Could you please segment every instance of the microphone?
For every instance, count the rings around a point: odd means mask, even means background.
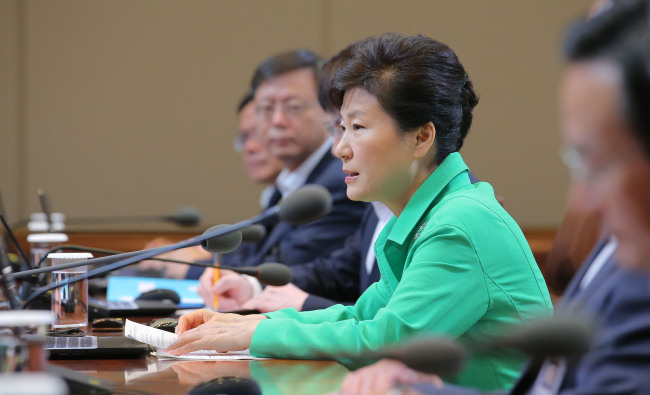
[[[237,248],[242,243],[243,235],[241,231],[234,231],[236,232],[231,232],[218,237],[214,237],[207,239],[201,241],[201,247],[205,250],[214,254],[218,254],[231,251]],[[212,227],[205,231],[203,235],[230,227],[232,225],[224,224],[220,224]],[[233,248],[229,248],[232,244]]]
[[[12,230],[6,221],[3,213],[0,212],[0,220],[6,232],[5,234],[8,235],[15,247],[15,248],[23,262],[26,267],[31,267],[30,262],[25,253],[21,247],[14,234]]]
[[[56,270],[61,270],[81,266],[103,264],[108,264],[139,255],[143,253],[155,251],[164,247],[122,253],[115,251],[88,247],[73,245],[61,245],[47,251],[39,263],[46,259],[49,253],[66,249],[73,250],[94,252],[111,255],[103,257],[57,265]],[[237,248],[241,243],[242,237],[240,231],[232,231],[219,236],[212,237],[200,243],[207,242],[209,245],[207,250],[217,254],[231,251]],[[14,274],[14,277],[24,277],[54,271],[52,266],[22,271]],[[192,262],[163,258],[150,257],[145,259],[151,259],[184,264],[209,267],[213,267],[212,265],[204,263]],[[218,225],[204,232],[206,234],[218,230],[231,225]]]
[[[49,201],[43,188],[38,188],[37,193],[42,211],[45,214],[48,225],[49,231],[52,232],[54,228],[52,217],[52,214],[50,210]]]
[[[96,217],[70,218],[66,219],[66,223],[73,225],[96,224],[124,223],[143,222],[171,222],[177,225],[185,227],[190,227],[198,225],[201,221],[202,217],[201,211],[196,208],[188,206],[177,208],[173,215],[151,216],[127,216],[105,217]]]
[[[242,242],[260,242],[266,237],[267,231],[265,227],[259,224],[255,224],[244,228],[241,230],[242,236]]]
[[[589,349],[596,329],[596,325],[593,319],[583,316],[574,316],[570,317],[562,315],[546,320],[538,321],[513,330],[506,336],[490,338],[480,344],[474,344],[474,353],[481,353],[504,349],[514,349],[535,357],[571,356],[584,354]]]
[[[46,251],[36,266],[39,267],[43,261],[47,259],[47,254],[63,250],[71,250],[93,252],[110,255],[110,256],[83,261],[87,264],[104,264],[114,262],[121,259],[125,259],[151,249],[125,253],[125,252],[103,249],[74,245],[61,245]],[[228,233],[202,241],[201,244],[206,251],[218,254],[231,251],[239,247],[243,239],[243,232],[236,232]],[[156,260],[175,263],[193,264],[192,262],[163,258],[159,258],[153,257],[152,260]],[[20,272],[21,277],[41,273],[44,271],[40,269],[28,270]],[[213,227],[204,232],[204,234],[230,225],[221,224]],[[58,265],[59,268],[65,269],[67,267],[63,265]],[[76,267],[73,262],[70,267]]]
[[[203,249],[214,254],[218,254],[231,251],[238,247],[243,242],[260,242],[266,235],[266,229],[263,225],[255,224],[244,228],[239,232],[235,232],[218,237],[215,237],[201,241],[201,245]],[[223,224],[214,226],[205,231],[204,234],[210,232],[232,225]],[[229,245],[230,243],[235,244],[236,242],[237,247],[228,249],[224,249],[224,245]],[[225,238],[230,235],[230,238]]]
[[[178,224],[180,226],[187,227],[196,226],[201,222],[202,214],[200,210],[196,208],[188,206],[184,206],[177,209],[174,215],[170,216],[162,217],[162,219]]]
[[[481,339],[462,345],[454,340],[442,337],[424,337],[413,339],[402,345],[354,355],[344,352],[337,354],[354,359],[378,359],[385,358],[400,361],[410,368],[424,373],[448,376],[458,373],[464,364],[471,355],[479,355],[506,350],[517,350],[533,357],[541,358],[563,356],[575,356],[583,354],[589,349],[596,327],[594,320],[584,317],[570,317],[558,316],[550,319],[538,321],[510,331],[505,335]]]
[[[308,223],[320,218],[331,211],[332,203],[332,199],[331,195],[327,189],[319,185],[310,184],[302,187],[282,200],[278,205],[266,210],[265,212],[277,207],[278,211],[277,215],[284,221],[294,225],[298,225]]]
[[[225,266],[218,266],[219,269],[225,269],[233,271],[237,273],[244,274],[255,277],[262,283],[273,286],[282,286],[291,282],[292,278],[292,273],[288,266],[278,263],[263,263],[257,266],[233,268]]]
[[[365,357],[377,359],[385,358],[400,361],[410,368],[424,373],[435,374],[442,376],[448,376],[456,374],[463,366],[468,356],[468,352],[459,344],[451,339],[440,337],[433,337],[429,338],[421,338],[412,340],[401,346],[367,353],[363,353]]]
[[[394,359],[400,361],[410,368],[421,372],[441,375],[451,375],[458,372],[469,355],[479,355],[491,352],[509,349],[516,350],[533,357],[542,358],[562,356],[574,356],[581,355],[588,351],[596,328],[594,320],[581,316],[566,317],[561,315],[550,319],[538,321],[513,330],[502,336],[488,338],[469,343],[464,346],[450,340],[439,338],[425,338],[417,339],[395,349],[376,353],[376,357]]]
[[[302,187],[284,199],[277,205],[264,210],[261,214],[255,217],[221,229],[217,229],[192,238],[162,247],[142,251],[137,255],[112,263],[100,268],[91,270],[82,275],[68,278],[60,282],[39,288],[25,301],[23,308],[36,298],[43,293],[60,286],[68,284],[124,267],[141,260],[148,259],[154,256],[178,249],[197,245],[204,240],[242,229],[249,226],[263,221],[279,219],[294,224],[302,224],[317,219],[331,211],[332,199],[330,194],[325,187],[313,184]],[[99,258],[83,261],[87,264],[98,263]]]
[[[291,282],[292,276],[291,270],[285,265],[280,263],[264,263],[257,266],[232,267],[228,266],[215,266],[209,263],[185,261],[181,260],[154,257],[149,259],[209,268],[216,268],[234,271],[241,274],[245,274],[256,277],[263,283],[269,285],[278,286],[285,285]],[[87,265],[96,261],[93,259],[58,265],[55,267],[47,267],[13,273],[12,278],[18,278],[70,268]],[[62,245],[47,252],[54,252],[58,250],[70,250],[92,252],[104,254],[115,254],[109,257],[115,259],[116,256],[135,256],[143,251],[137,251],[129,253],[120,253],[116,251],[73,245]],[[221,243],[217,242],[218,237],[213,238],[215,242],[211,244],[212,250],[218,253],[221,251],[232,250],[231,246],[233,238],[230,234],[226,234],[225,241]],[[219,244],[223,246],[222,250],[217,249]]]
[[[20,308],[20,301],[16,284],[14,280],[13,271],[9,260],[4,241],[0,237],[0,268],[3,274],[1,282],[4,293],[12,310],[16,310]]]

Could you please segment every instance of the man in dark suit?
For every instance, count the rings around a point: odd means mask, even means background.
[[[261,242],[245,247],[245,253],[223,254],[222,263],[229,266],[244,266],[257,265],[264,262],[280,262],[290,266],[299,265],[329,254],[342,246],[347,236],[355,232],[366,207],[364,203],[350,201],[346,194],[346,186],[340,161],[330,153],[332,142],[327,131],[325,113],[318,103],[316,77],[317,64],[320,59],[310,51],[298,50],[275,55],[262,62],[257,68],[251,85],[255,92],[255,110],[259,120],[256,137],[285,167],[276,180],[276,189],[270,201],[271,206],[305,184],[320,184],[330,191],[333,200],[332,211],[326,216],[314,222],[298,226],[282,223],[267,225],[267,235]],[[210,300],[215,293],[210,285],[212,280],[212,269],[207,269],[201,277],[200,289],[204,300]],[[220,308],[226,310],[238,308],[237,296],[225,293],[220,297]],[[223,271],[222,283],[235,274]]]
[[[299,311],[305,311],[326,308],[335,304],[354,304],[360,295],[373,283],[379,280],[379,273],[373,248],[375,240],[383,227],[393,215],[386,207],[378,203],[374,203],[366,209],[358,230],[347,239],[343,247],[329,255],[301,265],[292,266],[292,284],[280,287],[268,287],[259,295],[247,301],[241,299],[242,309],[254,309],[264,312],[273,311],[285,308],[292,307]],[[245,283],[232,286],[245,286]]]

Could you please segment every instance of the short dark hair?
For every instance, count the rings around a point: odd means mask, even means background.
[[[650,41],[646,38],[637,41],[627,47],[622,57],[621,67],[623,76],[623,90],[625,93],[626,102],[624,106],[632,127],[643,146],[648,157],[650,157],[650,55],[649,51]]]
[[[318,96],[319,102],[324,111],[329,112],[334,112],[340,110],[331,99],[329,90],[330,91],[333,79],[339,68],[351,57],[352,53],[353,45],[347,47],[332,57],[323,64],[318,71],[317,75],[318,91]]]
[[[318,69],[323,60],[312,51],[304,49],[298,50],[293,50],[273,55],[263,61],[257,68],[253,76],[251,83],[251,89],[254,91],[264,82],[288,72],[305,68],[311,69],[316,77]]]
[[[392,117],[400,133],[408,133],[432,121],[436,131],[435,141],[437,152],[432,164],[440,164],[449,154],[460,150],[471,125],[473,108],[477,105],[478,99],[468,76],[453,50],[443,43],[422,35],[410,36],[397,33],[386,33],[379,36],[367,38],[355,44],[350,59],[339,69],[334,78],[330,95],[333,103],[340,109],[346,91],[356,87],[362,88],[377,98],[381,106]]]
[[[255,92],[251,87],[240,100],[237,106],[237,113],[239,114],[244,108],[247,105],[253,101]]]
[[[648,0],[619,0],[612,3],[610,7],[592,19],[578,22],[570,30],[565,40],[564,55],[568,62],[581,62],[604,61],[618,68],[622,77],[621,93],[623,102],[621,106],[622,114],[643,146],[646,153],[650,157],[650,59],[648,34],[650,5]]]

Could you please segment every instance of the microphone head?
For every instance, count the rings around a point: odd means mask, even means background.
[[[216,254],[229,252],[239,247],[242,241],[242,233],[238,230],[230,232],[204,240],[201,243],[202,248],[207,251]],[[207,234],[229,226],[228,224],[222,224],[211,227],[203,233]]]
[[[580,355],[586,352],[590,347],[595,330],[595,322],[582,316],[556,316],[551,319],[535,322],[518,329],[506,336],[488,342],[486,349],[513,348],[529,355],[540,357],[569,356]]]
[[[241,229],[242,238],[242,242],[259,242],[265,238],[267,232],[265,227],[259,224],[255,224]]]
[[[275,286],[280,286],[285,285],[291,282],[292,278],[292,273],[288,266],[278,263],[264,263],[257,266],[258,272],[257,277],[260,282],[268,285]]]
[[[186,206],[187,207],[182,207],[176,210],[175,214],[170,218],[171,221],[181,226],[189,227],[198,225],[201,222],[202,214],[200,210],[194,207]]]
[[[396,348],[378,352],[378,357],[392,359],[400,361],[410,368],[428,374],[436,374],[442,376],[448,376],[456,374],[463,366],[467,357],[467,352],[462,346],[453,340],[441,337],[422,337],[409,341],[405,344]]]
[[[312,184],[304,186],[297,190],[279,203],[279,215],[280,219],[289,223],[297,225],[307,223],[315,220],[327,214],[331,211],[332,203],[332,198],[330,192],[323,186]]]

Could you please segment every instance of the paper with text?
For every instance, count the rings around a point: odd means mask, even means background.
[[[124,331],[125,337],[148,344],[157,349],[155,355],[160,358],[168,358],[194,360],[259,360],[268,358],[255,357],[250,355],[249,350],[239,351],[232,351],[224,353],[211,350],[201,350],[177,356],[166,353],[161,350],[166,348],[177,340],[177,335],[160,329],[154,328],[128,320],[126,320]]]

